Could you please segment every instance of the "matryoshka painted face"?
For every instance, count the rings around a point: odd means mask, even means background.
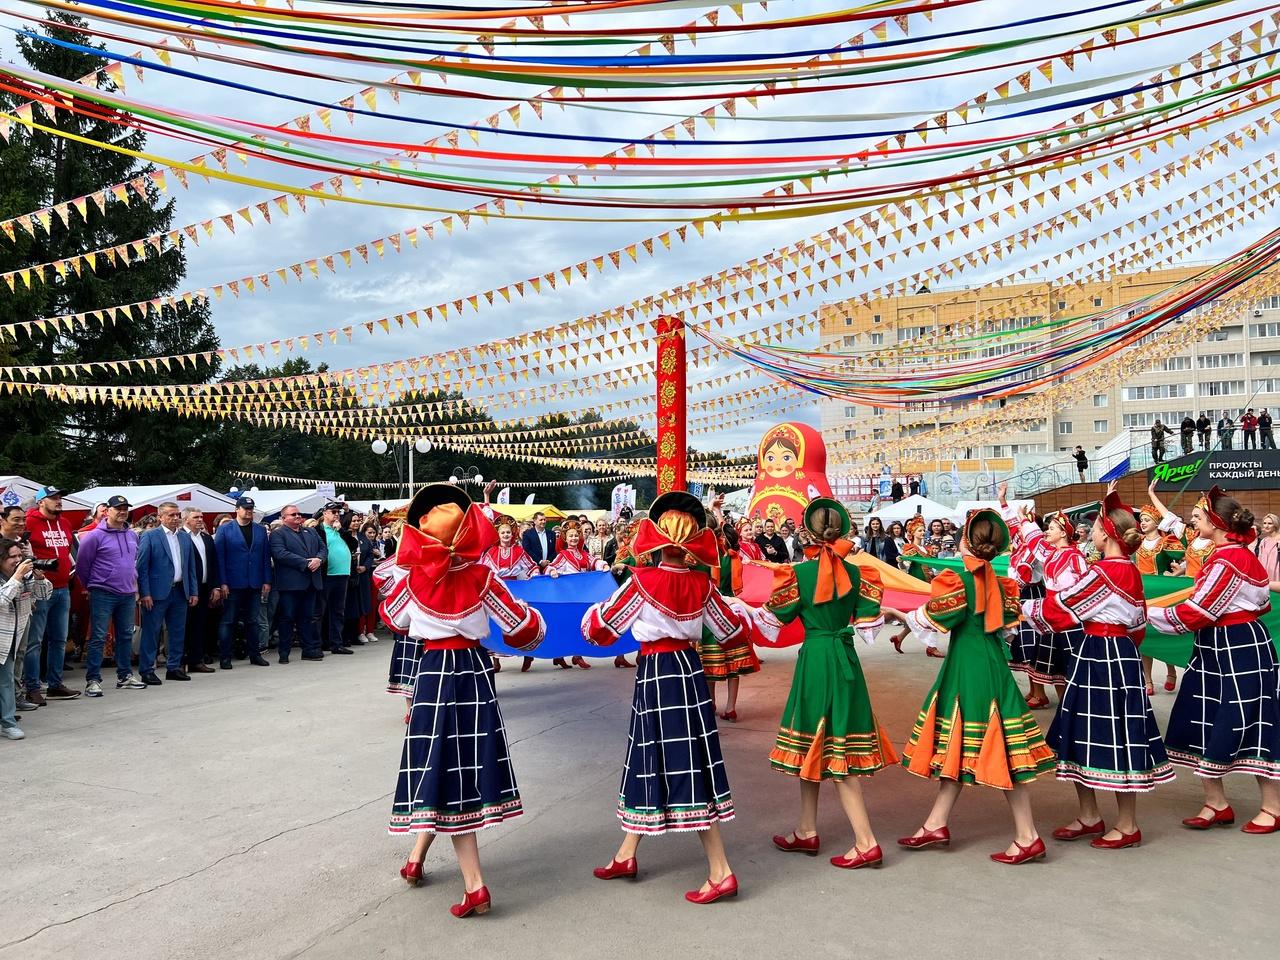
[[[789,476],[794,473],[798,466],[797,456],[795,451],[782,442],[775,442],[767,448],[763,456],[762,468],[766,474],[775,479],[781,479]]]

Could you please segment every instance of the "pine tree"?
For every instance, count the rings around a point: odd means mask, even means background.
[[[139,483],[211,478],[226,472],[226,432],[166,411],[91,405],[68,407],[37,395],[29,400],[0,397],[7,420],[22,419],[27,435],[5,437],[0,453],[11,469],[74,489],[92,482]],[[119,183],[134,182],[145,192],[145,200],[131,187],[127,204],[111,198],[102,211],[93,202],[84,206],[86,220],[73,212],[65,225],[57,216],[34,239],[18,231],[19,241],[0,252],[6,269],[51,261],[164,233],[172,227],[174,200],[164,200],[149,175],[154,168],[131,157],[14,124],[8,145],[0,145],[0,170],[4,175],[0,209],[6,217],[72,200]],[[10,345],[4,362],[31,363],[107,361],[206,351],[218,347],[206,303],[134,311],[134,318],[54,331]],[[182,246],[163,240],[164,251],[125,263],[98,257],[96,265],[41,284],[5,303],[0,319],[11,322],[148,301],[178,291],[187,269]],[[74,81],[102,69],[108,62],[98,55],[49,41],[88,46],[83,19],[57,12],[42,24],[47,39],[19,38],[20,53],[33,69]],[[86,101],[76,101],[76,110],[57,109],[51,120],[37,110],[35,121],[63,132],[137,151],[145,148],[145,133],[114,122]],[[208,366],[147,373],[105,370],[75,378],[77,383],[130,384],[191,381],[209,378],[217,371]],[[98,87],[115,89],[105,75],[98,72]]]

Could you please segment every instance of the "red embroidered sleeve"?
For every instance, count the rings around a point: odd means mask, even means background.
[[[749,618],[740,613],[720,595],[714,584],[709,584],[707,597],[704,603],[703,613],[705,626],[727,653],[743,648],[748,645],[751,625]]]
[[[589,609],[581,625],[582,635],[587,642],[600,646],[612,645],[634,623],[643,609],[644,599],[635,580],[631,578],[621,585],[610,598],[594,605]]]
[[[501,579],[494,575],[489,578],[489,584],[484,597],[485,610],[498,625],[508,644],[519,649],[530,650],[538,646],[544,637],[546,626],[542,614],[513,595]]]

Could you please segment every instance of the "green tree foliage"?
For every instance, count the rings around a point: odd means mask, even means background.
[[[193,480],[214,475],[227,456],[218,431],[166,411],[92,405],[68,407],[37,396],[27,399],[2,398],[6,422],[22,421],[26,428],[20,437],[11,430],[0,448],[0,457],[12,467],[74,489],[92,482],[139,483],[171,480],[178,465]],[[148,176],[152,168],[127,156],[14,125],[8,144],[0,144],[0,215],[11,216],[75,199],[119,182],[134,181],[147,193],[145,201],[135,195],[129,204],[111,200],[102,212],[93,202],[85,206],[87,220],[72,212],[66,224],[56,217],[33,238],[18,230],[16,244],[0,239],[0,255],[6,269],[42,263],[163,233],[172,227],[173,200],[164,201]],[[133,319],[41,334],[6,344],[5,363],[89,362],[208,351],[218,346],[206,303],[136,309]],[[11,322],[135,303],[144,303],[177,291],[187,269],[183,248],[164,240],[165,251],[126,263],[99,257],[95,268],[72,272],[5,297],[0,319]],[[51,119],[37,112],[38,123],[86,138],[139,150],[145,146],[145,134],[114,122],[87,103],[79,102],[76,110],[57,109]],[[80,79],[106,63],[96,55],[25,37],[18,40],[21,53],[31,68],[70,79]],[[115,372],[100,367],[72,382],[106,384],[179,382],[204,379],[213,368]],[[42,24],[48,38],[87,46],[86,37],[72,28],[86,25],[78,17],[58,13]],[[12,108],[16,97],[9,95],[4,106]]]

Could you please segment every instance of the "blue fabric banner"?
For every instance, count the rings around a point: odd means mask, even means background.
[[[513,595],[523,600],[542,614],[547,624],[546,636],[538,648],[529,653],[507,646],[491,620],[491,634],[485,646],[495,653],[545,658],[580,656],[589,657],[613,657],[618,654],[636,652],[639,646],[630,633],[624,633],[616,644],[606,647],[598,647],[588,643],[582,638],[580,625],[590,606],[611,596],[618,587],[612,574],[607,572],[585,572],[554,577],[540,576],[525,580],[504,580]]]

